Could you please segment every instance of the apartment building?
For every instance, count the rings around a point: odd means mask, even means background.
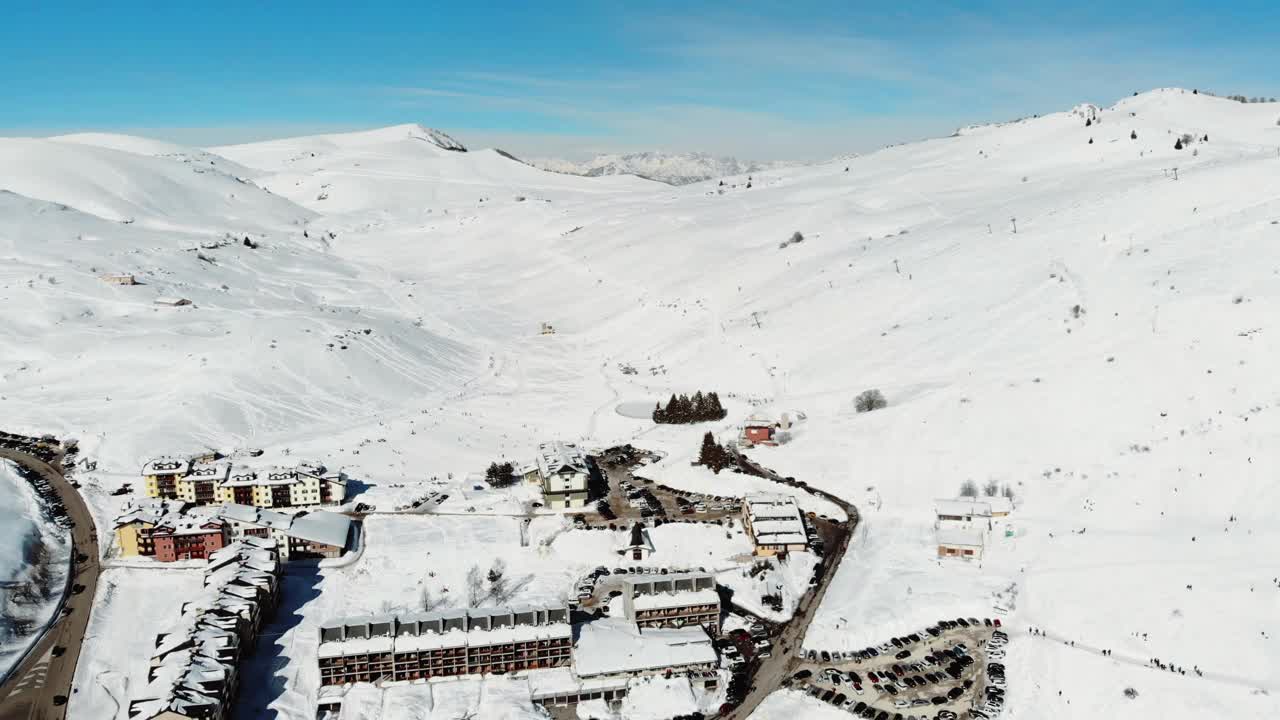
[[[789,496],[774,494],[757,494],[747,496],[743,504],[743,524],[756,546],[755,555],[768,556],[807,551],[807,537],[803,516],[795,499]]]
[[[228,543],[226,524],[217,517],[189,514],[190,504],[151,498],[132,503],[115,521],[115,537],[122,557],[153,557],[160,562],[170,562],[178,560],[205,559]]]
[[[714,636],[719,633],[721,612],[720,599],[714,575],[702,572],[634,575],[620,576],[624,614],[626,618],[641,628],[679,628],[701,626]]]
[[[587,457],[583,450],[574,444],[555,441],[540,445],[536,460],[537,476],[541,484],[545,504],[549,508],[575,508],[585,506],[589,493],[588,487],[591,472]]]
[[[252,648],[264,619],[276,606],[278,598],[279,558],[273,541],[261,539],[252,539],[228,545],[215,552],[205,573],[204,586],[196,597],[183,604],[178,622],[171,628],[156,635],[143,686],[128,705],[127,716],[131,720],[228,720],[240,683],[240,662],[248,648]]]
[[[458,610],[389,616],[351,618],[324,624],[320,629],[318,660],[322,685],[340,685],[345,683],[419,680],[436,677],[570,666],[573,641],[567,606],[542,607],[518,606],[512,607]]]
[[[215,453],[207,453],[193,457],[160,457],[147,462],[142,469],[145,495],[152,498],[175,499],[199,505],[219,503],[232,503],[264,508],[309,507],[325,504],[340,504],[346,500],[346,477],[339,471],[330,471],[323,464],[303,461],[291,467],[235,465]]]
[[[284,560],[323,558],[334,558],[342,555],[350,542],[353,524],[351,518],[343,514],[319,510],[291,514],[240,504],[224,504],[218,511],[218,517],[226,523],[232,540],[247,537],[267,537],[276,541]]]

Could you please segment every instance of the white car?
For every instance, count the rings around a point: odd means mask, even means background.
[[[904,708],[909,707],[910,703],[905,700],[900,699],[894,701],[894,707],[899,708]]]

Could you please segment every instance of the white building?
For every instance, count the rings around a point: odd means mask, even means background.
[[[274,539],[284,559],[329,558],[341,556],[350,541],[352,518],[342,514],[318,510],[296,514],[282,513],[266,509],[232,503],[223,505],[217,515],[228,524],[232,540],[247,537],[262,537]]]
[[[550,508],[575,508],[585,506],[588,499],[588,485],[590,477],[590,470],[586,456],[582,449],[573,444],[556,441],[540,445],[537,460],[537,468],[546,506]]]
[[[676,628],[702,626],[713,634],[719,634],[721,607],[714,574],[703,572],[626,575],[620,578],[624,616],[642,628]]]
[[[806,530],[800,508],[793,497],[775,494],[757,494],[747,496],[743,504],[743,523],[756,546],[755,555],[768,556],[793,552],[804,552],[808,550]]]
[[[958,557],[981,560],[985,544],[985,534],[981,530],[947,526],[936,529],[937,557]]]
[[[942,523],[953,523],[963,525],[971,525],[975,524],[987,526],[992,516],[992,507],[987,498],[981,500],[977,498],[961,497],[953,499],[939,499],[935,501],[935,509],[937,521],[940,527]]]
[[[620,619],[604,619],[578,625],[578,634],[573,653],[574,673],[580,678],[590,678],[603,676],[708,670],[715,668],[718,658],[710,637],[702,627],[698,626],[677,629],[655,628],[641,628],[634,624]]]

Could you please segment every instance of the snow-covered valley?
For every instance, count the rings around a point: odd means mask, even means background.
[[[582,177],[549,173],[414,125],[201,150],[112,135],[0,140],[0,430],[74,437],[99,468],[80,477],[106,546],[121,498],[109,496],[151,456],[214,449],[264,447],[341,466],[364,487],[359,499],[387,510],[442,482],[456,486],[495,459],[524,462],[548,438],[604,447],[628,442],[667,454],[656,475],[701,487],[728,479],[688,470],[705,429],[729,438],[752,411],[804,413],[788,444],[748,451],[761,464],[854,503],[864,520],[803,644],[809,649],[860,649],[943,618],[1008,611],[1009,718],[1265,718],[1280,712],[1280,572],[1273,561],[1280,461],[1280,110],[1165,88],[1096,111],[1082,108],[813,166],[775,169],[721,191],[715,181],[674,187],[629,176]],[[464,531],[446,515],[418,523],[380,517],[369,524],[370,551],[353,566],[294,581],[290,622],[253,667],[268,680],[242,690],[251,709],[291,720],[315,717],[315,623],[415,603],[424,585],[453,585],[446,606],[461,607],[460,573],[493,555],[533,576],[516,601],[556,599],[604,550],[551,517],[536,520],[533,547],[522,546],[512,518],[490,517]],[[125,636],[144,646],[198,580],[155,569],[109,568],[98,592],[117,596],[95,615],[69,718],[125,718],[121,697],[146,663],[107,644]],[[953,496],[965,480],[1010,486],[1017,508],[980,563],[934,556],[934,499]],[[717,389],[730,413],[722,423],[660,427],[617,410],[698,389]],[[457,704],[442,692],[422,717],[537,715],[504,682]],[[740,552],[740,537],[657,538],[675,553],[704,546],[724,555]],[[769,700],[754,718],[795,717],[814,702],[787,692]],[[871,387],[883,391],[888,407],[859,414],[853,397]],[[1150,657],[1204,670],[1203,677],[1150,669]],[[453,501],[499,515],[507,508],[478,494]],[[138,285],[107,284],[104,274],[133,274]],[[366,717],[415,717],[370,709]]]

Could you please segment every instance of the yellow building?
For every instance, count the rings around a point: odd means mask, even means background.
[[[191,461],[185,458],[164,456],[148,461],[141,470],[144,478],[144,492],[147,497],[158,498],[177,498],[176,483],[178,479],[187,475],[191,466]]]
[[[152,532],[156,527],[167,520],[171,522],[176,517],[180,516],[185,509],[185,505],[181,503],[171,503],[161,499],[146,499],[137,501],[115,519],[115,531],[116,543],[122,557],[145,556],[154,556],[155,550]]]

